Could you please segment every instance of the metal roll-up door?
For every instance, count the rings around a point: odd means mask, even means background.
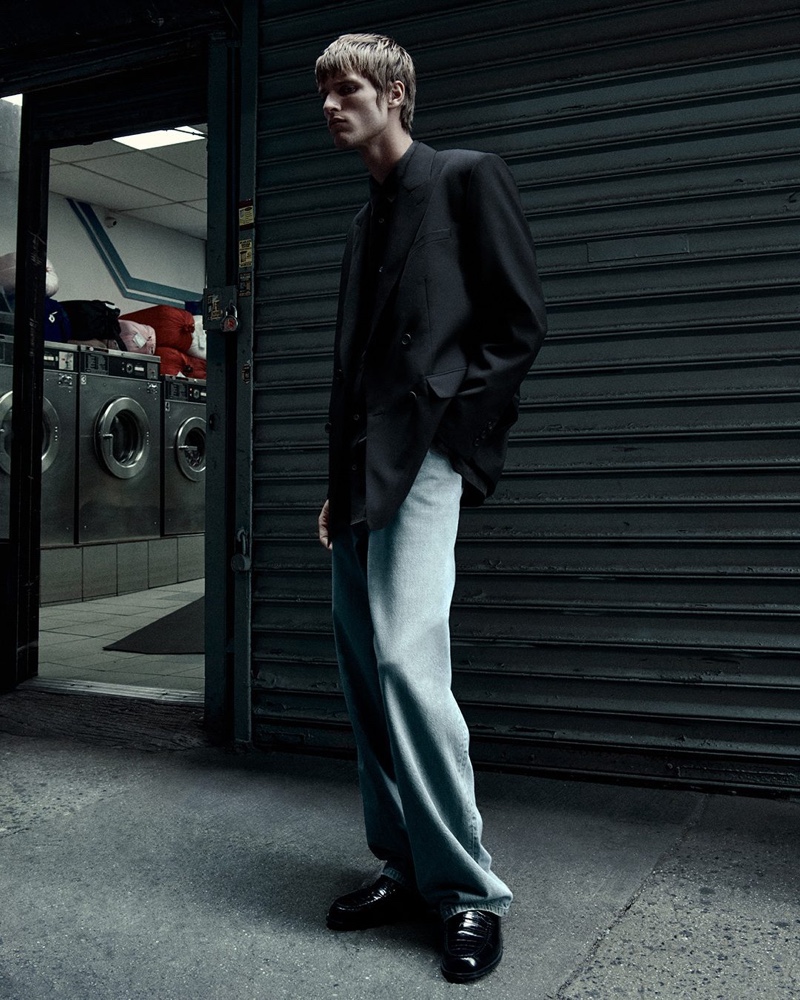
[[[512,435],[506,472],[491,503],[462,515],[458,583],[453,610],[455,689],[470,723],[475,761],[508,769],[740,789],[800,789],[800,689],[797,578],[800,569],[798,403],[800,395],[797,120],[797,4],[767,1],[759,5],[702,1],[508,3],[411,5],[387,23],[377,4],[347,3],[320,10],[302,2],[262,7],[254,490],[253,726],[259,744],[333,753],[353,745],[336,676],[329,615],[329,559],[315,540],[315,520],[325,492],[325,424],[340,255],[347,225],[368,194],[359,157],[332,151],[313,90],[313,61],[326,43],[343,31],[377,29],[394,35],[414,55],[420,80],[415,135],[439,148],[462,145],[501,153],[515,174],[538,249],[552,332],[523,388],[521,418]]]
[[[156,48],[148,65],[125,70],[97,79],[79,80],[36,92],[35,134],[51,145],[68,145],[75,142],[99,139],[172,125],[177,121],[203,122],[207,115],[207,55],[204,47],[198,45],[194,51],[177,56],[169,52],[161,54]]]

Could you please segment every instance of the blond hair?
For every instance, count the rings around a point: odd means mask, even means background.
[[[405,50],[390,37],[377,34],[359,33],[342,35],[329,45],[316,61],[315,72],[317,87],[321,86],[331,77],[349,73],[354,73],[364,77],[374,86],[381,100],[395,81],[403,82],[405,89],[405,97],[400,109],[400,122],[405,131],[410,133],[414,112],[416,85],[415,69],[411,58]]]

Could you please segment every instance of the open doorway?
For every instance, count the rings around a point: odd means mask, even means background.
[[[56,148],[51,151],[47,250],[48,272],[44,390],[60,421],[63,452],[72,452],[59,478],[42,471],[39,685],[52,688],[102,690],[184,700],[201,700],[204,687],[204,536],[206,395],[205,342],[200,306],[206,275],[206,126],[197,122],[157,132]]]
[[[8,607],[13,637],[0,661],[0,689],[40,681],[41,643],[41,442],[44,360],[45,256],[56,245],[48,238],[50,170],[74,174],[76,161],[50,160],[53,150],[96,151],[99,144],[150,130],[175,128],[178,123],[208,123],[208,197],[204,328],[209,331],[207,370],[207,456],[204,570],[206,599],[213,612],[205,616],[204,719],[217,739],[250,740],[250,653],[251,585],[249,546],[252,512],[252,352],[254,279],[253,246],[255,171],[255,110],[257,66],[256,31],[246,54],[222,32],[186,53],[154,53],[145,65],[136,60],[109,72],[25,93],[22,111],[20,150],[25,169],[19,180],[17,307],[14,316],[14,392],[31,405],[14,407],[13,462],[19,474],[11,476],[9,540],[0,546],[4,604]],[[176,232],[175,222],[163,226],[166,211],[201,210],[202,205],[184,205],[184,197],[170,197],[149,190],[162,201],[149,204],[157,219],[139,219],[132,213],[149,205],[125,209],[125,227],[147,223]],[[81,206],[104,210],[116,207],[94,191],[85,202],[67,192],[58,196],[72,199],[92,231],[123,229],[123,222],[104,227],[105,215],[95,210],[91,219]],[[112,459],[119,457],[112,445],[128,439],[134,422],[118,420],[105,439]],[[148,290],[128,284],[123,298],[134,304],[147,303]],[[123,543],[161,550],[162,535],[153,529],[151,537]],[[117,572],[139,572],[126,553],[117,552]],[[183,286],[183,279],[166,278],[166,264],[153,283]],[[97,556],[104,541],[89,541],[83,548]],[[70,293],[86,298],[99,294],[88,289]],[[140,277],[123,258],[129,280]],[[113,170],[120,155],[104,157]],[[73,613],[86,602],[68,601]],[[142,585],[115,596],[124,600]],[[99,174],[87,160],[81,169]],[[111,354],[97,352],[98,365]],[[179,166],[160,156],[165,166]],[[186,201],[202,202],[195,194]],[[146,187],[140,179],[131,187]]]

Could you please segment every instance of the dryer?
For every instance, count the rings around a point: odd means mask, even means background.
[[[44,349],[41,527],[40,539],[42,545],[69,545],[75,542],[75,473],[77,394],[77,348],[73,345],[45,342]],[[12,407],[13,341],[12,337],[0,337],[0,536],[7,537],[9,528],[10,459]]]
[[[166,375],[162,377],[163,416],[162,421],[162,534],[169,536],[203,532],[205,523],[206,435],[206,381]]]
[[[157,538],[160,534],[160,403],[159,357],[80,347],[77,354],[79,365],[77,503],[77,538],[79,543]]]

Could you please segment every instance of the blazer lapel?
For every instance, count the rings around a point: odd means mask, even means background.
[[[400,277],[407,257],[427,209],[431,187],[430,180],[435,151],[431,148],[419,142],[412,154],[399,187],[393,213],[389,243],[381,272],[377,283],[373,315],[369,336],[373,333],[391,292]]]
[[[399,188],[394,210],[389,244],[381,273],[377,284],[372,321],[367,338],[368,343],[393,288],[399,279],[409,251],[426,212],[431,188],[431,178],[435,151],[425,144],[417,143],[409,160]],[[351,371],[352,353],[358,321],[364,258],[367,247],[369,208],[368,203],[355,217],[351,235],[351,248],[345,255],[347,271],[341,292],[343,299],[340,303],[341,314],[340,355],[343,368]]]
[[[351,235],[351,247],[347,264],[348,272],[342,289],[343,299],[341,306],[341,316],[340,353],[342,366],[346,371],[350,370],[351,352],[355,336],[359,313],[359,302],[366,244],[368,204],[355,217]]]

